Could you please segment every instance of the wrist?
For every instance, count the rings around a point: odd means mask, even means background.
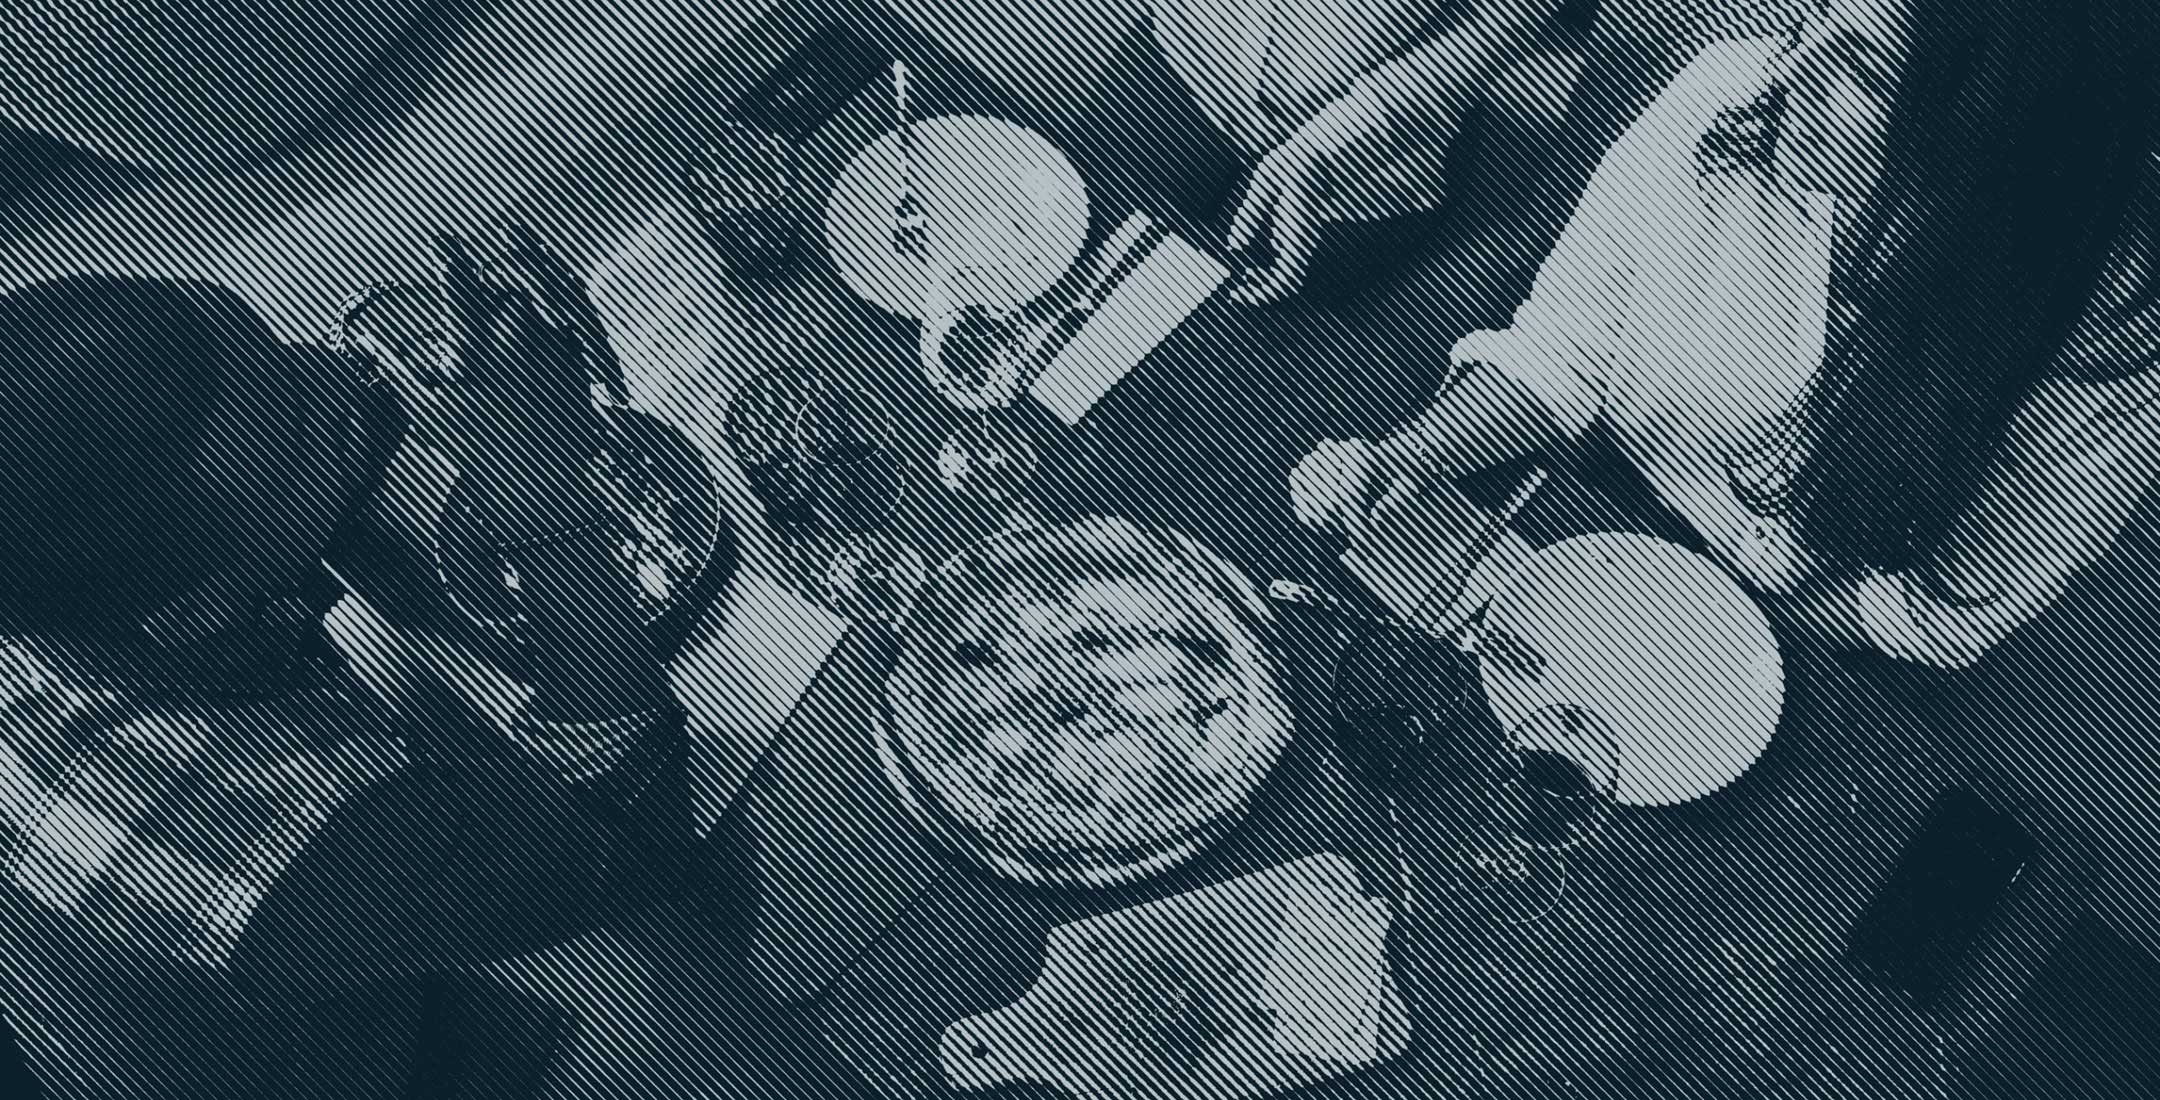
[[[1452,81],[1439,78],[1405,60],[1382,66],[1352,81],[1343,99],[1353,99],[1362,116],[1376,119],[1385,132],[1406,145],[1450,142],[1469,104],[1465,89]]]
[[[1381,444],[1384,459],[1393,469],[1404,472],[1416,471],[1435,472],[1446,468],[1453,473],[1447,445],[1450,441],[1449,424],[1437,407],[1427,409],[1404,424]]]

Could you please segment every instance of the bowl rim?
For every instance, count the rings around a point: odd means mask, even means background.
[[[961,549],[932,571],[901,623],[893,659],[880,683],[872,718],[873,735],[882,768],[908,816],[942,846],[1000,876],[1030,886],[1100,888],[1132,884],[1172,870],[1207,850],[1242,821],[1296,737],[1296,716],[1282,693],[1279,665],[1271,649],[1276,619],[1248,577],[1210,548],[1175,529],[1118,516],[1084,516],[1058,525],[1025,524],[996,532]],[[937,583],[953,581],[988,546],[1024,537],[1046,537],[1059,529],[1083,529],[1090,525],[1122,527],[1146,540],[1165,543],[1181,567],[1196,561],[1205,574],[1188,578],[1219,603],[1250,637],[1252,664],[1248,680],[1267,694],[1250,708],[1263,716],[1269,728],[1252,742],[1259,747],[1230,784],[1220,806],[1202,814],[1197,822],[1141,844],[1119,847],[1076,847],[1062,852],[1002,845],[960,822],[904,744],[893,702],[893,692],[909,690],[898,681],[920,643]],[[1210,580],[1230,591],[1209,590]]]

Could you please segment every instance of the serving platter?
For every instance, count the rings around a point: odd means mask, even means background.
[[[1101,517],[1053,527],[1026,527],[999,534],[957,555],[935,571],[903,625],[901,646],[881,696],[875,740],[881,764],[904,809],[921,829],[945,848],[1003,878],[1038,886],[1099,887],[1130,883],[1169,870],[1205,850],[1235,826],[1289,741],[1293,727],[1267,647],[1272,615],[1249,582],[1212,552],[1174,532]],[[1111,642],[1064,652],[1068,634],[1052,632],[1044,644],[1057,649],[1049,682],[1025,662],[966,669],[959,654],[982,651],[983,622],[999,620],[1015,593],[1038,593],[1011,615],[1087,615],[1086,592],[1128,593],[1143,584],[1177,602],[1182,633],[1205,635],[1169,640],[1170,630],[1137,629],[1117,637],[1154,650],[1180,671],[1202,668],[1214,702],[1181,706],[1147,726],[1121,705],[1126,696],[1115,681],[1054,682],[1057,673],[1126,661]],[[1019,679],[1010,715],[952,687],[981,675]],[[993,647],[1004,662],[1013,644],[1006,632]],[[1048,720],[1039,705],[1047,698],[1058,708]]]

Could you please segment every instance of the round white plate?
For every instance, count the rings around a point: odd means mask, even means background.
[[[1621,751],[1617,801],[1630,806],[1676,805],[1716,792],[1740,777],[1766,751],[1778,723],[1784,696],[1782,659],[1764,613],[1726,572],[1702,556],[1649,536],[1606,533],[1579,537],[1543,549],[1516,571],[1486,613],[1488,627],[1514,635],[1545,659],[1541,675],[1532,679],[1502,660],[1481,660],[1481,678],[1493,713],[1505,729],[1543,706],[1565,703],[1588,707],[1607,722]]]
[[[926,257],[904,256],[894,248],[895,206],[899,195],[900,135],[889,132],[860,151],[843,169],[826,205],[824,229],[828,249],[844,281],[865,300],[901,317],[918,318],[934,272],[954,267],[997,268],[1003,284],[982,305],[1017,306],[1038,297],[1064,275],[1083,250],[1088,226],[1088,198],[1081,174],[1057,147],[1032,130],[988,116],[958,115],[921,120],[912,126],[914,191],[928,221]]]

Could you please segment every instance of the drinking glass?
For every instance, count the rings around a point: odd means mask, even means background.
[[[750,278],[767,278],[786,273],[796,255],[799,231],[795,197],[799,173],[797,149],[785,137],[765,131],[740,119],[724,117],[717,120],[707,138],[693,152],[683,169],[683,191],[705,238],[729,270]]]
[[[925,572],[920,553],[888,529],[904,493],[905,476],[896,450],[891,412],[868,395],[827,380],[806,405],[797,423],[797,447],[812,523],[835,536],[837,544],[825,558],[816,580],[825,602],[849,617],[893,621],[902,614]]]
[[[919,352],[930,387],[951,405],[973,414],[942,442],[935,461],[940,482],[957,493],[996,503],[1016,498],[1032,476],[1038,459],[1030,440],[1001,415],[1015,403],[1029,375],[1029,323],[1025,311],[1008,305],[1013,269],[994,263],[943,266],[930,272],[923,301]]]
[[[1620,768],[1618,744],[1609,726],[1589,709],[1573,704],[1552,704],[1528,714],[1507,731],[1499,748],[1490,817],[1498,839],[1487,847],[1470,852],[1465,861],[1470,880],[1501,919],[1513,924],[1530,923],[1550,914],[1566,893],[1570,852],[1596,837],[1613,808]]]
[[[824,560],[824,570],[819,579],[820,593],[830,607],[849,618],[891,624],[903,619],[928,574],[925,559],[914,546],[891,531],[852,533]]]
[[[727,408],[724,429],[729,447],[745,474],[750,490],[762,506],[769,522],[777,526],[799,528],[814,523],[806,459],[799,430],[801,418],[821,389],[822,382],[815,372],[803,367],[779,367],[754,376],[739,388]]]
[[[1398,623],[1345,621],[1344,644],[1337,657],[1330,689],[1334,739],[1340,754],[1360,780],[1386,797],[1395,867],[1398,912],[1406,921],[1418,908],[1418,895],[1405,834],[1404,800],[1415,800],[1417,788],[1427,771],[1458,772],[1462,763],[1463,747],[1484,705],[1473,667],[1454,645]]]
[[[1410,688],[1414,650],[1426,645],[1407,631],[1392,635],[1375,627],[1352,635],[1336,664],[1332,689],[1336,742],[1345,759],[1364,782],[1380,790],[1397,790],[1423,762],[1423,752],[1433,723],[1438,717],[1431,704]]]

